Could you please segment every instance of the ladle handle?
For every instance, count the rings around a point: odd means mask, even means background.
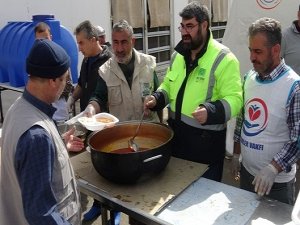
[[[132,140],[137,136],[138,132],[144,117],[145,111],[143,111],[141,119],[137,128],[133,137],[132,136]]]

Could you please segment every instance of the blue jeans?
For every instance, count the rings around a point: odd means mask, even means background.
[[[274,183],[268,196],[267,197],[274,199],[287,204],[294,205],[295,201],[295,178],[290,181],[285,183]],[[254,190],[254,186],[252,183],[253,179],[254,181],[254,176],[253,176],[247,171],[243,165],[241,166],[240,179],[240,188],[251,192],[255,192]]]

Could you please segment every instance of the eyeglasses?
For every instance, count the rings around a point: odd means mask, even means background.
[[[197,26],[198,25],[199,25],[199,23],[194,25],[189,24],[191,25],[186,25],[186,26],[182,24],[178,27],[178,30],[181,32],[184,30],[189,33],[193,30],[193,28]]]

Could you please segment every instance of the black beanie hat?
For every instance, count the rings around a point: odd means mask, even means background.
[[[29,75],[44,78],[50,78],[48,79],[56,78],[61,76],[69,69],[70,65],[70,59],[69,57],[63,48],[54,42],[50,40],[46,39],[37,39],[34,43],[27,58],[26,63],[26,70]]]

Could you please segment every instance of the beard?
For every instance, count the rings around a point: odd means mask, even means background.
[[[253,67],[256,72],[262,77],[269,74],[273,71],[273,65],[274,63],[273,58],[271,54],[269,54],[269,55],[265,61],[261,62],[262,61],[252,60]]]
[[[132,50],[130,53],[126,55],[126,53],[124,52],[115,53],[115,57],[117,62],[123,64],[128,64],[132,57]]]
[[[182,36],[183,46],[185,50],[193,50],[198,49],[201,45],[202,47],[203,41],[203,39],[201,30],[199,29],[197,36],[193,39],[190,34],[187,34]]]

